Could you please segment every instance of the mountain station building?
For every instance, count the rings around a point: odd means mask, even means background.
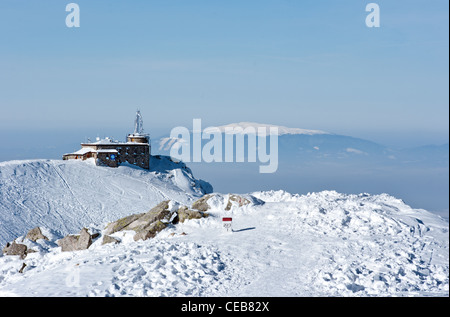
[[[81,149],[72,153],[63,154],[63,160],[86,160],[92,158],[95,160],[96,165],[112,167],[118,167],[121,163],[126,163],[149,170],[150,164],[150,160],[151,148],[149,135],[143,132],[143,121],[139,110],[136,114],[134,133],[127,135],[126,142],[119,142],[107,137],[103,139],[97,138],[95,142],[81,143]]]

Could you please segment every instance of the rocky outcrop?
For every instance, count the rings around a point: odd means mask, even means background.
[[[135,231],[134,239],[135,241],[144,240],[155,237],[157,233],[165,229],[170,224],[175,224],[180,221],[183,222],[188,219],[199,219],[208,215],[198,211],[189,210],[185,205],[180,207],[168,200],[160,203],[148,212],[144,214],[131,215],[108,224],[105,230],[105,234],[109,235],[119,231],[123,231],[130,230]]]
[[[78,250],[78,236],[74,235],[69,235],[65,237],[57,242],[63,252],[69,251],[73,251]]]
[[[196,201],[192,204],[192,208],[201,211],[207,211],[210,207],[207,202],[213,195],[208,194],[206,195],[205,195]]]
[[[239,207],[250,204],[251,203],[250,200],[247,199],[241,196],[233,194],[230,194],[228,200],[227,207],[226,205],[225,210],[230,210],[233,205],[234,204],[235,204]]]
[[[108,224],[105,230],[105,234],[108,235],[112,234],[116,232],[121,231],[128,226],[128,225],[144,215],[144,213],[140,213],[142,214],[135,214],[125,217],[113,222]]]
[[[78,249],[81,250],[88,249],[89,247],[92,243],[92,238],[87,229],[85,228],[83,228],[80,232],[80,234],[78,238]]]
[[[7,243],[5,247],[4,247],[2,251],[4,255],[18,255],[22,260],[30,253],[36,252],[35,250],[31,249],[26,245],[21,243],[17,243],[16,240],[18,240],[23,242],[29,240],[35,242],[40,239],[49,240],[47,237],[43,235],[41,230],[39,227],[35,227],[28,232],[25,237],[20,240],[19,238],[15,240],[11,243]]]
[[[128,216],[111,223],[106,227],[105,234],[109,235],[119,231],[131,230],[136,232],[134,239],[135,241],[140,240],[145,240],[155,236],[159,231],[163,230],[166,226],[163,222],[169,222],[171,217],[172,212],[169,209],[169,201],[163,201],[146,213]]]
[[[146,213],[134,214],[117,220],[108,224],[103,232],[102,245],[110,243],[119,244],[121,240],[113,235],[118,232],[125,231],[133,231],[135,232],[133,237],[135,241],[144,240],[155,237],[159,232],[172,225],[192,219],[198,219],[209,216],[208,214],[198,210],[191,210],[186,206],[182,206],[170,200],[166,200],[158,204]],[[88,229],[82,228],[79,234],[70,234],[58,240],[50,234],[52,240],[47,243],[55,243],[60,247],[62,252],[85,250],[89,248],[95,239],[100,236],[100,233],[89,233]],[[37,246],[35,242],[41,239],[49,240],[42,232],[41,228],[37,227],[30,230],[22,241],[28,245],[16,243],[16,241],[7,244],[3,251],[4,255],[18,255],[23,259],[31,252],[37,252],[29,248]]]
[[[114,237],[112,237],[108,235],[105,235],[103,236],[102,245],[112,243],[116,244],[120,243],[120,240]]]
[[[169,222],[171,217],[172,211],[169,210],[169,200],[162,202],[153,208],[148,212],[135,220],[131,223],[124,229],[133,230],[137,232],[145,229],[152,224],[158,221]]]
[[[27,246],[23,244],[19,244],[15,242],[12,242],[12,244],[8,243],[6,245],[3,249],[3,254],[8,255],[16,255],[20,256],[21,259],[23,259],[27,256],[27,252],[28,250]]]
[[[35,227],[29,231],[25,237],[25,239],[28,239],[35,242],[40,239],[49,240],[46,236],[44,236],[40,228],[39,227]]]
[[[157,222],[153,222],[149,224],[149,225],[137,230],[135,235],[133,237],[135,241],[142,240],[147,240],[147,239],[155,237],[157,233],[161,231],[167,227],[168,226],[161,221],[159,220],[155,221]]]
[[[198,219],[209,216],[205,213],[200,211],[193,210],[189,210],[187,207],[183,206],[178,209],[178,221],[183,223],[186,220],[194,219]]]
[[[196,201],[192,205],[192,209],[204,212],[210,209],[213,205],[217,208],[222,208],[226,211],[230,211],[234,205],[239,208],[246,205],[253,204],[257,205],[265,203],[261,201],[250,195],[243,196],[234,194],[223,195],[219,194],[207,194],[202,197]]]
[[[86,228],[84,228],[80,231],[80,235],[69,235],[57,241],[58,244],[63,252],[70,251],[75,251],[88,249],[92,243],[92,237],[91,235]]]

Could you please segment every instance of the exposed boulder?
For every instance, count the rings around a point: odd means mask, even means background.
[[[78,240],[78,250],[82,250],[90,248],[89,247],[92,243],[92,238],[87,229],[85,228],[83,228],[80,232],[80,234]]]
[[[153,238],[159,232],[166,228],[168,226],[164,223],[169,223],[171,219],[173,219],[169,200],[160,203],[144,215],[128,225],[126,229],[134,230],[136,233],[134,237],[134,241],[141,240],[145,240],[149,238]]]
[[[25,239],[28,239],[35,242],[39,239],[50,240],[45,236],[44,236],[40,228],[39,227],[35,227],[29,231],[25,237]]]
[[[140,214],[135,214],[122,218],[107,225],[105,232],[106,236],[122,230],[126,227],[131,223],[133,222],[144,215],[146,213],[142,213]]]
[[[169,209],[170,201],[168,200],[160,203],[156,206],[146,213],[136,214],[125,217],[111,223],[106,227],[105,234],[109,235],[119,231],[128,230],[132,230],[136,232],[142,232],[137,236],[141,237],[149,235],[142,233],[147,231],[149,226],[155,222],[160,221],[168,223],[172,218],[173,220],[172,214],[173,212]]]
[[[61,239],[57,242],[63,252],[70,251],[74,251],[78,250],[78,236],[74,235],[67,235],[67,236]]]
[[[159,220],[156,220],[158,221],[152,223],[147,226],[137,230],[136,233],[133,237],[135,241],[142,240],[147,240],[148,238],[152,238],[156,236],[156,234],[166,228],[168,226]]]
[[[88,249],[92,243],[92,236],[91,236],[86,228],[84,228],[80,231],[80,235],[69,235],[65,237],[62,239],[58,240],[58,244],[61,248],[61,250],[65,252],[68,251],[75,251]]]
[[[105,235],[103,236],[102,245],[112,243],[116,244],[120,243],[120,240],[114,237],[107,235]]]
[[[192,204],[192,208],[201,211],[207,211],[210,207],[207,202],[212,196],[213,195],[208,194],[206,195],[205,195],[196,201]]]
[[[167,200],[160,203],[146,213],[133,215],[123,218],[109,224],[106,228],[104,234],[105,234],[103,244],[112,242],[117,243],[113,237],[107,237],[108,235],[119,231],[128,230],[135,231],[134,240],[144,240],[155,237],[157,233],[163,230],[170,224],[175,224],[179,221],[183,222],[188,219],[199,219],[208,215],[200,211],[190,210],[185,206],[179,207],[178,203],[168,200]]]
[[[249,204],[256,205],[260,205],[264,204],[264,202],[251,195],[243,195],[231,194],[225,195],[214,193],[216,194],[209,194],[205,195],[196,201],[192,205],[192,209],[205,212],[206,211],[213,207],[216,209],[218,208],[227,211],[231,210],[234,206],[239,208]]]
[[[230,210],[233,205],[234,204],[235,204],[239,207],[250,204],[251,203],[250,200],[247,199],[241,196],[233,194],[230,194],[228,200],[227,207],[226,205],[225,210]]]
[[[181,206],[183,207],[180,207],[177,213],[178,213],[178,221],[182,222],[182,224],[185,220],[194,219],[198,219],[209,216],[207,214],[200,211],[194,210],[190,210],[185,206]]]
[[[21,259],[24,259],[27,255],[27,246],[23,244],[17,244],[16,242],[12,242],[12,244],[7,243],[4,249],[3,248],[3,253],[6,255],[19,255]]]
[[[124,229],[129,230],[139,231],[146,228],[151,224],[157,221],[161,221],[168,222],[170,221],[172,212],[169,209],[169,200],[160,203],[145,214],[139,217]]]

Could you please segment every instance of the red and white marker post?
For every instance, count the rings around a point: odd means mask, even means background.
[[[230,217],[223,217],[222,220],[223,226],[227,231],[228,233],[228,231],[232,231],[232,218]]]

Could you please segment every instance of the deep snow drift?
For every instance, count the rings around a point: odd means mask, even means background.
[[[115,169],[96,166],[92,160],[82,161],[38,160],[0,162],[0,244],[2,245],[36,226],[48,227],[65,234],[78,231],[84,226],[93,223],[101,223],[114,220],[133,213],[144,211],[164,200],[170,199],[182,203],[188,203],[208,192],[212,192],[212,186],[204,181],[195,179],[190,170],[184,163],[174,163],[166,156],[151,156],[151,171],[125,165]]]
[[[299,196],[282,191],[268,191],[246,195],[253,203],[240,207],[234,204],[230,210],[225,211],[229,195],[215,194],[209,200],[209,217],[172,225],[158,234],[155,238],[144,241],[132,241],[133,232],[119,232],[115,235],[122,243],[101,245],[101,238],[97,239],[88,250],[63,253],[54,242],[59,237],[45,230],[52,241],[39,240],[35,243],[25,240],[25,244],[39,252],[29,254],[23,261],[16,256],[0,256],[0,295],[7,296],[449,296],[449,257],[448,222],[426,211],[412,209],[400,200],[388,195],[346,195],[328,191]],[[223,216],[233,217],[233,232],[226,232],[221,225]],[[103,231],[105,224],[89,226],[91,230]],[[151,205],[139,211],[145,212],[155,205]],[[22,273],[18,272],[24,262],[26,266]]]

